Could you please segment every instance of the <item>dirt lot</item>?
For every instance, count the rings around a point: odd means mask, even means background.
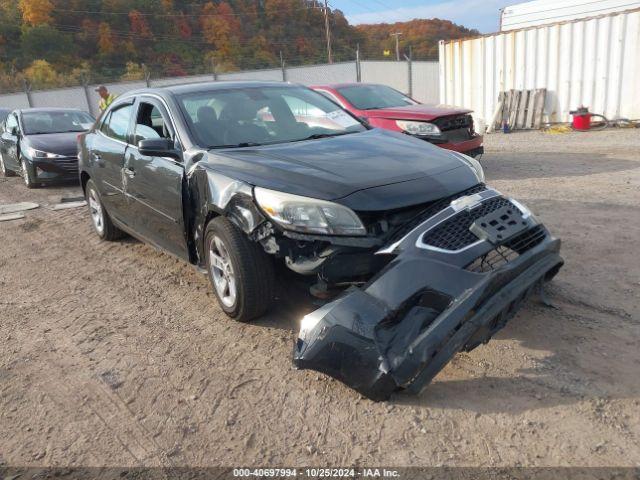
[[[640,130],[554,136],[540,133],[496,134],[487,139],[488,153],[483,160],[489,184],[526,202],[562,241],[566,265],[548,289],[555,309],[531,301],[496,339],[468,354],[460,354],[420,397],[397,396],[389,403],[373,403],[325,376],[291,370],[291,350],[302,305],[282,307],[263,320],[244,326],[226,318],[217,307],[206,278],[190,267],[134,240],[103,244],[93,235],[85,208],[55,212],[45,208],[29,211],[25,219],[0,224],[0,461],[11,466],[41,465],[126,466],[350,465],[581,466],[640,466],[640,160]],[[44,205],[78,193],[77,188],[49,188],[30,191],[17,179],[0,179],[0,204],[31,200]]]

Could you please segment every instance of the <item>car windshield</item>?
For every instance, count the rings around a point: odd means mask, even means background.
[[[35,111],[22,113],[22,121],[25,134],[45,134],[69,132],[82,132],[88,130],[94,124],[94,119],[87,113],[79,111],[69,110],[70,111],[62,110],[58,111]]]
[[[398,107],[417,104],[418,102],[390,87],[382,85],[355,85],[337,88],[337,91],[343,96],[356,108],[360,110],[368,110]]]
[[[362,123],[321,95],[305,87],[281,86],[230,88],[184,94],[179,97],[180,103],[198,145],[204,148],[233,148],[299,141],[354,133],[366,130]]]

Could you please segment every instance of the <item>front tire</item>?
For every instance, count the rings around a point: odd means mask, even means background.
[[[24,182],[26,187],[30,189],[36,188],[37,186],[32,170],[29,165],[26,159],[23,156],[21,159],[21,171]]]
[[[15,173],[7,168],[5,163],[3,154],[1,152],[0,154],[0,176],[3,177],[11,177],[15,176]]]
[[[273,303],[274,297],[275,274],[272,261],[257,243],[250,241],[245,234],[224,217],[217,217],[210,221],[205,230],[205,251],[207,268],[212,286],[221,307],[228,316],[242,322],[247,322],[266,313]]]
[[[102,202],[95,183],[90,179],[85,186],[86,199],[95,233],[103,240],[112,241],[117,240],[123,237],[123,232],[114,225]]]

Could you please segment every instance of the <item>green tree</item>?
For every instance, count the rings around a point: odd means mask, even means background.
[[[69,35],[61,32],[49,25],[42,24],[34,27],[24,27],[22,32],[21,41],[22,48],[21,49],[23,61],[28,62],[38,59],[43,59],[53,63],[62,63],[73,51],[73,45]]]

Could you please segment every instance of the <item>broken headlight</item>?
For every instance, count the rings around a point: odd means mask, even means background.
[[[340,235],[366,235],[366,229],[356,214],[348,208],[335,203],[256,187],[254,191],[256,201],[260,207],[271,219],[284,228],[305,233]]]

